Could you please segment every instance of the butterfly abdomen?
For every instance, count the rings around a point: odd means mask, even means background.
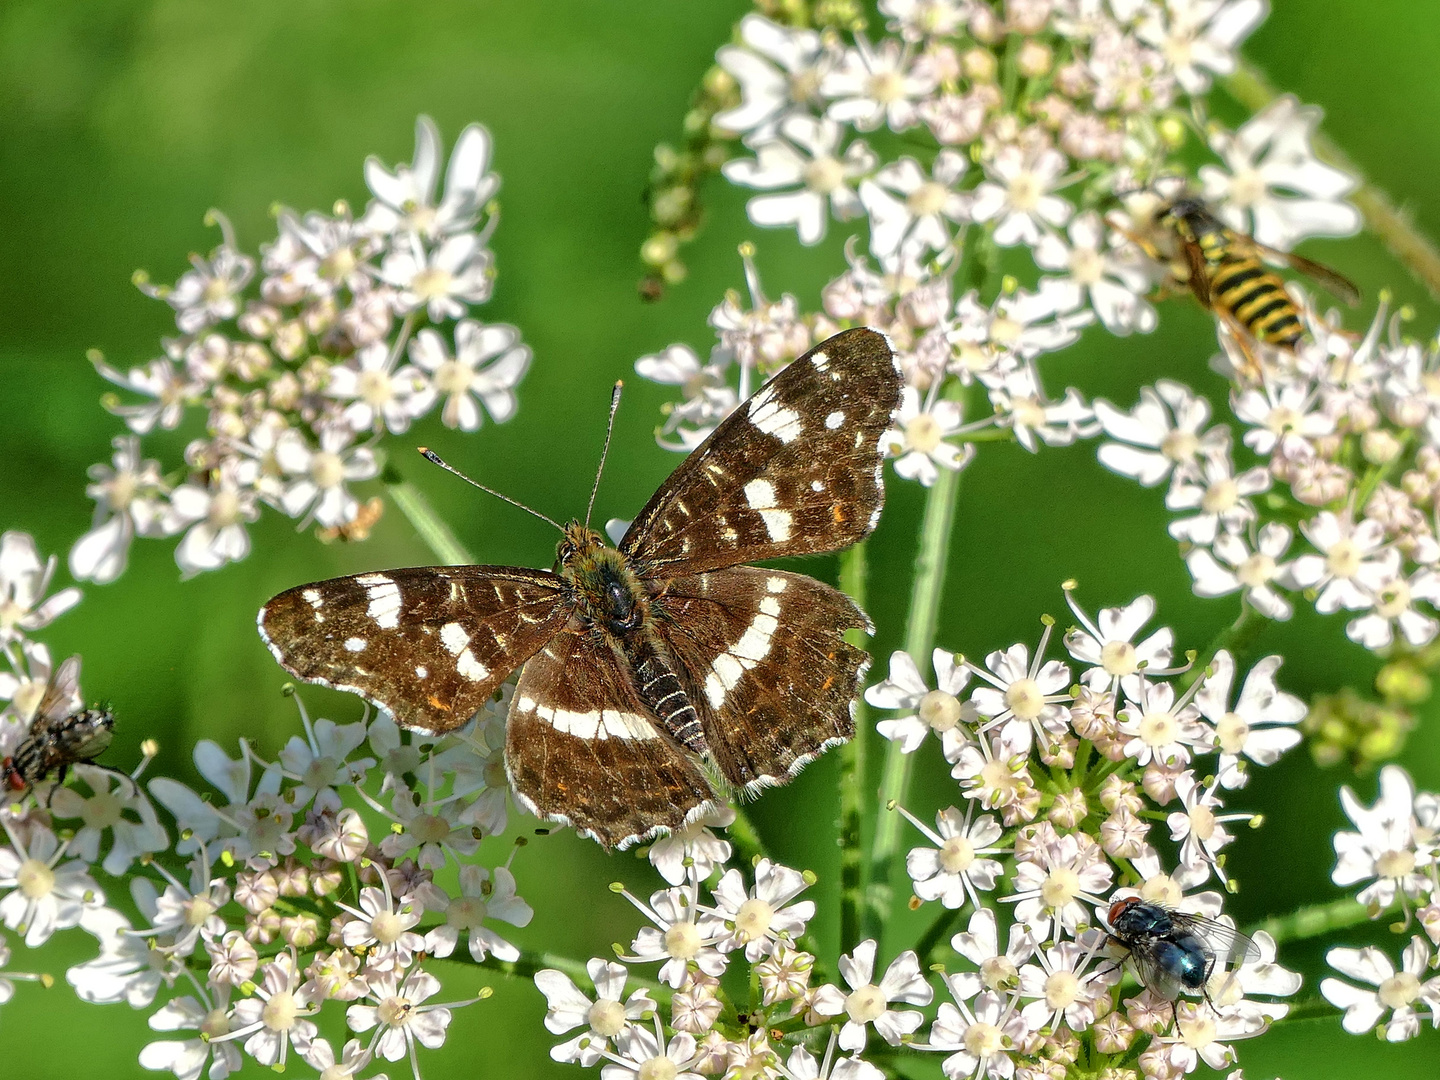
[[[667,655],[662,645],[654,635],[639,635],[625,640],[626,656],[634,676],[634,684],[642,699],[670,735],[689,751],[698,755],[707,754],[709,750],[697,712],[678,676],[673,659]]]

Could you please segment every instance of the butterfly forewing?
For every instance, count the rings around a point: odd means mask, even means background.
[[[663,828],[675,829],[713,803],[714,793],[692,761],[658,730],[609,644],[579,624],[563,630],[527,663],[517,686],[507,727],[506,766],[513,787],[526,807],[541,816],[567,822],[608,846],[626,846]]]
[[[749,567],[738,567],[670,580],[657,627],[691,682],[690,692],[717,765],[730,783],[752,790],[769,783],[783,783],[823,749],[854,735],[853,702],[869,660],[867,654],[843,641],[847,629],[870,629],[868,619],[843,593],[803,575]]]
[[[560,578],[550,572],[511,567],[471,566],[398,569],[333,579],[291,589],[275,597],[262,608],[258,621],[260,633],[279,662],[296,677],[356,693],[390,711],[401,724],[437,732],[450,731],[466,723],[513,671],[555,635],[572,612],[575,600]]]
[[[874,529],[883,500],[879,441],[897,417],[901,374],[885,337],[873,330],[859,328],[839,334],[797,359],[727,418],[672,474],[633,522],[619,548],[647,573],[698,573],[745,562],[838,550],[854,543]]]

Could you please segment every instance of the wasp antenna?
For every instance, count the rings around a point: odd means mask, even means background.
[[[613,386],[605,439],[599,464],[589,501],[585,518],[585,526],[589,526],[594,504],[610,446],[613,433],[613,427],[620,400],[624,382],[618,379]]]
[[[438,454],[426,447],[417,447],[418,452],[432,463],[453,474],[475,487],[550,524],[562,533],[565,531],[563,526],[544,514],[477,481],[446,463]]]

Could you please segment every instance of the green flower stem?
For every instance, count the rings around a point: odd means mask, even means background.
[[[1370,910],[1355,899],[1349,897],[1327,903],[1303,907],[1287,915],[1270,917],[1247,929],[1250,935],[1260,931],[1266,932],[1279,944],[1289,941],[1306,940],[1370,921],[1372,917]],[[1377,919],[1389,912],[1400,910],[1397,904],[1372,916]]]
[[[915,945],[915,951],[918,957],[921,970],[925,972],[935,961],[934,954],[941,944],[945,942],[960,913],[960,908],[942,910],[922,935]]]
[[[862,696],[857,702],[855,714],[856,734],[839,750],[840,870],[840,895],[841,951],[850,952],[860,939],[860,915],[864,886],[864,861],[862,851],[862,831],[868,731],[869,727],[867,706]],[[863,540],[840,554],[840,588],[863,609],[866,601],[867,567],[866,544]],[[851,631],[845,636],[851,644],[864,649],[868,637],[861,631]]]
[[[1234,623],[1216,635],[1188,670],[1178,677],[1177,682],[1182,690],[1187,689],[1204,674],[1206,668],[1221,649],[1229,650],[1236,658],[1237,665],[1241,663],[1241,658],[1253,648],[1260,634],[1272,621],[1243,601],[1241,613]]]
[[[959,471],[942,468],[927,494],[912,588],[909,617],[904,646],[922,672],[930,666],[944,585],[959,482]],[[889,918],[892,896],[890,877],[900,845],[903,817],[887,808],[904,801],[912,769],[910,756],[901,752],[898,743],[891,742],[886,749],[878,800],[879,814],[872,843],[863,920],[866,937],[878,937]]]
[[[736,816],[734,821],[728,828],[728,836],[739,863],[752,864],[755,859],[766,856],[766,852],[763,841],[753,823],[741,806],[732,805]]]
[[[392,465],[387,464],[380,476],[392,500],[414,527],[422,540],[444,565],[461,565],[472,564],[476,561],[451,530],[446,522],[439,517],[419,489],[401,477]]]
[[[1322,133],[1317,132],[1313,140],[1313,147],[1319,159],[1352,175],[1360,181],[1360,187],[1349,197],[1363,216],[1367,228],[1378,236],[1388,249],[1435,298],[1440,299],[1440,249],[1415,226],[1408,213],[1400,208],[1386,191],[1365,179],[1363,173],[1336,144]],[[1242,62],[1234,73],[1222,81],[1227,91],[1237,102],[1257,113],[1281,96],[1261,70],[1252,64]]]

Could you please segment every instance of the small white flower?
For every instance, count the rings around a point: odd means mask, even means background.
[[[656,433],[657,442],[664,448],[688,453],[699,445],[737,405],[739,400],[736,390],[727,383],[726,365],[719,363],[701,364],[699,358],[689,346],[677,343],[656,354],[644,356],[635,362],[635,371],[642,377],[661,384],[680,386],[684,400],[673,405],[664,423]]]
[[[1144,766],[1153,762],[1168,766],[1180,766],[1189,762],[1195,748],[1206,747],[1212,736],[1191,699],[1201,689],[1199,682],[1177,698],[1174,687],[1169,683],[1152,681],[1142,676],[1135,694],[1119,715],[1118,729],[1126,737],[1125,754]]]
[[[75,786],[58,786],[50,797],[50,806],[56,818],[81,820],[68,851],[88,863],[100,861],[100,848],[106,833],[110,834],[110,846],[101,865],[107,874],[122,876],[135,859],[167,849],[168,837],[149,800],[130,778],[101,767],[80,763],[71,772],[89,791],[88,796]]]
[[[713,890],[715,905],[712,914],[724,921],[727,932],[717,941],[717,947],[726,953],[743,947],[747,961],[755,963],[772,952],[778,942],[792,943],[803,934],[806,925],[816,912],[815,902],[809,900],[794,902],[795,897],[809,885],[800,872],[762,858],[755,866],[755,885],[748,894],[745,889],[741,872],[733,867],[724,874]]]
[[[0,847],[0,917],[8,928],[23,933],[26,947],[36,948],[45,943],[55,931],[80,925],[88,909],[100,908],[105,897],[89,874],[89,867],[84,861],[74,859],[61,864],[69,845],[60,843],[54,832],[38,823],[28,827],[28,840],[23,840],[8,820],[0,821],[10,845]]]
[[[531,350],[519,342],[519,330],[504,324],[485,325],[471,320],[463,320],[455,327],[455,356],[450,357],[438,333],[428,329],[421,331],[410,345],[410,356],[415,365],[430,373],[435,390],[446,397],[441,416],[446,426],[469,432],[479,429],[487,411],[495,422],[502,423],[511,418],[518,407],[514,389],[527,370],[531,359]]]
[[[114,909],[99,907],[88,910],[83,917],[81,925],[96,938],[100,946],[100,954],[68,969],[65,976],[81,1000],[93,1003],[114,1003],[123,1001],[133,1008],[144,1008],[152,1003],[162,986],[173,986],[184,970],[184,959],[176,952],[158,947],[146,937],[134,932],[128,919]]]
[[[783,26],[752,12],[741,19],[738,30],[742,45],[726,45],[716,52],[717,64],[740,83],[741,104],[716,115],[713,122],[717,127],[749,136],[755,143],[769,137],[780,121],[792,114],[818,106],[821,81],[834,64],[835,54],[814,29]]]
[[[1224,826],[1233,821],[1249,822],[1256,816],[1248,813],[1220,814],[1219,782],[1202,785],[1190,770],[1185,770],[1175,782],[1175,790],[1183,809],[1171,812],[1167,818],[1171,840],[1180,844],[1179,857],[1183,867],[1210,867],[1223,883],[1229,880],[1221,867],[1218,853],[1235,838]]]
[[[492,878],[485,868],[468,863],[461,865],[459,873],[460,896],[448,898],[443,910],[445,921],[427,933],[424,938],[426,950],[437,957],[447,957],[454,951],[461,931],[468,932],[470,956],[478,964],[490,954],[503,961],[513,961],[519,958],[520,950],[484,925],[485,919],[495,920],[519,927],[527,926],[533,917],[533,909],[517,895],[515,879],[507,866],[495,867]]]
[[[879,721],[876,726],[880,735],[898,744],[902,752],[908,754],[917,749],[927,734],[934,733],[939,740],[945,758],[953,763],[969,740],[967,728],[977,723],[978,715],[973,704],[959,698],[970,678],[970,669],[952,653],[937,648],[932,656],[938,689],[931,690],[921,676],[914,660],[904,650],[892,653],[888,678],[866,690],[865,700],[876,708],[914,711],[895,718]]]
[[[972,692],[971,703],[985,720],[980,727],[981,732],[1000,728],[1002,740],[1017,753],[1028,752],[1034,734],[1045,744],[1064,732],[1069,714],[1062,702],[1069,701],[1070,670],[1062,661],[1044,659],[1052,627],[1046,626],[1032,662],[1027,647],[1021,644],[986,655],[986,670],[967,663],[971,671],[990,685],[978,687]]]
[[[936,157],[928,176],[914,159],[905,156],[879,170],[872,179],[861,181],[859,197],[870,219],[870,249],[877,259],[888,259],[903,251],[922,257],[932,251],[944,251],[951,242],[951,223],[963,224],[968,221],[967,198],[956,189],[967,167],[967,160],[957,152],[942,150]]]
[[[1142,333],[1152,332],[1158,321],[1154,308],[1143,297],[1150,289],[1150,277],[1131,247],[1107,251],[1108,230],[1096,211],[1086,211],[1075,218],[1068,227],[1068,240],[1057,233],[1045,232],[1034,249],[1034,262],[1043,269],[1065,271],[1065,277],[1049,278],[1068,293],[1064,301],[1065,308],[1076,308],[1087,301],[1110,333],[1123,336],[1137,330]]]
[[[786,189],[775,194],[756,196],[746,204],[751,222],[762,227],[794,225],[802,244],[813,245],[825,237],[830,212],[839,220],[850,220],[863,212],[860,200],[851,184],[876,168],[876,158],[863,141],[852,142],[841,154],[839,147],[844,129],[834,120],[797,115],[783,120],[775,137],[757,145],[755,158],[734,158],[722,167],[723,174],[733,183],[765,190]]]
[[[1067,158],[1051,146],[1027,151],[1016,145],[1005,145],[985,164],[987,179],[976,187],[970,216],[977,222],[995,221],[994,242],[1007,247],[1022,243],[1032,248],[1037,246],[1046,227],[1063,227],[1073,212],[1073,206],[1064,198],[1050,192],[1068,180],[1063,177]]]
[[[1362,610],[1373,606],[1380,589],[1397,575],[1400,556],[1393,548],[1387,548],[1383,525],[1365,517],[1357,523],[1348,511],[1343,517],[1330,511],[1324,511],[1300,526],[1301,532],[1321,554],[1301,556],[1294,561],[1290,575],[1298,588],[1317,588],[1316,609],[1327,615],[1343,607],[1352,610]]]
[[[687,1032],[676,1033],[666,1045],[654,1032],[639,1026],[631,1026],[623,1032],[618,1040],[617,1053],[601,1070],[602,1080],[702,1080],[701,1075],[692,1070],[697,1058],[695,1037]]]
[[[360,510],[360,502],[347,487],[347,483],[374,478],[379,472],[378,461],[371,447],[353,444],[354,432],[346,425],[331,424],[318,428],[318,446],[312,447],[300,430],[288,429],[279,438],[275,447],[275,459],[288,478],[280,499],[280,508],[292,518],[312,519],[324,527],[335,528],[353,521]]]
[[[1253,553],[1240,534],[1228,532],[1218,535],[1210,548],[1195,547],[1184,558],[1194,580],[1194,594],[1204,597],[1216,597],[1243,590],[1245,601],[1267,618],[1283,621],[1289,619],[1293,613],[1291,602],[1278,590],[1288,586],[1293,562],[1281,562],[1293,538],[1292,530],[1277,522],[1270,522],[1260,528]]]
[[[1103,465],[1148,487],[1157,485],[1173,471],[1190,476],[1199,476],[1201,460],[1229,450],[1229,429],[1217,426],[1204,431],[1211,414],[1209,402],[1178,382],[1161,379],[1152,387],[1142,387],[1138,404],[1127,414],[1101,398],[1094,402],[1094,413],[1105,434],[1118,442],[1102,443],[1097,455]]]
[[[892,1003],[924,1005],[931,1001],[933,992],[920,968],[916,953],[907,950],[893,960],[878,985],[872,983],[877,945],[873,939],[860,942],[851,955],[842,955],[839,962],[840,973],[852,990],[848,995],[828,983],[819,989],[812,1007],[821,1016],[837,1016],[843,1013],[848,1018],[840,1031],[839,1046],[844,1050],[857,1051],[864,1049],[869,1024],[891,1045],[899,1045],[903,1036],[913,1033],[924,1020],[919,1011],[890,1009]]]
[[[341,725],[323,717],[312,723],[302,705],[301,714],[304,735],[291,736],[279,755],[279,763],[287,778],[298,783],[289,794],[296,811],[303,809],[314,800],[318,809],[340,810],[341,803],[337,786],[357,785],[363,781],[368,770],[375,765],[375,758],[364,757],[351,761],[350,756],[366,739],[366,727],[363,722]]]
[[[62,590],[49,598],[45,596],[58,561],[53,555],[43,562],[40,558],[34,540],[28,533],[7,530],[0,538],[0,644],[17,641],[26,634],[42,628],[80,602],[81,590],[73,586]]]
[[[1440,630],[1440,620],[1415,608],[1414,601],[1424,601],[1433,606],[1440,603],[1440,573],[1433,569],[1421,567],[1407,579],[1399,574],[1374,589],[1373,610],[1347,624],[1346,631],[1347,637],[1371,650],[1380,650],[1391,646],[1397,629],[1412,648],[1430,643]]]
[[[113,438],[113,467],[100,463],[90,466],[88,474],[92,482],[86,489],[87,496],[96,502],[91,529],[77,540],[69,552],[68,565],[73,578],[105,584],[116,580],[125,570],[130,545],[135,536],[154,536],[162,531],[165,494],[168,490],[156,460],[142,459],[138,436],[128,435]]]
[[[414,161],[398,165],[392,174],[375,156],[367,158],[364,171],[367,184],[374,196],[360,224],[367,230],[384,234],[411,232],[431,240],[465,231],[474,225],[481,210],[500,188],[499,176],[488,171],[493,139],[483,126],[471,123],[462,131],[453,148],[446,174],[444,195],[437,206],[435,199],[443,147],[437,126],[427,115],[416,118]]]
[[[1377,989],[1369,990],[1353,986],[1339,979],[1327,978],[1320,983],[1321,994],[1332,1004],[1346,1011],[1341,1025],[1351,1034],[1362,1034],[1372,1029],[1390,1012],[1390,1021],[1383,1026],[1382,1036],[1389,1042],[1399,1042],[1419,1035],[1425,1009],[1429,1010],[1432,1027],[1440,1023],[1440,976],[1420,981],[1429,969],[1431,950],[1424,938],[1414,936],[1403,952],[1401,969],[1397,972],[1388,957],[1376,947],[1331,949],[1327,954],[1327,962],[1342,974]]]
[[[283,1067],[292,1043],[302,1055],[317,1033],[317,1027],[309,1017],[319,1010],[309,987],[302,985],[302,977],[292,956],[283,952],[262,968],[262,978],[252,997],[243,999],[235,1005],[231,1019],[231,1030],[220,1038],[227,1040],[244,1039],[243,1050],[262,1065]]]
[[[958,975],[946,979],[956,1003],[945,1002],[940,1005],[929,1037],[928,1048],[943,1052],[953,1051],[941,1065],[947,1080],[984,1080],[991,1075],[1006,1080],[1014,1074],[1015,1065],[1014,1056],[1020,1043],[1030,1033],[1029,1025],[1011,997],[987,990],[975,996],[968,983],[959,982]]]
[[[407,430],[412,420],[424,414],[434,403],[436,392],[426,375],[412,365],[393,372],[395,358],[388,342],[378,341],[360,349],[346,362],[330,368],[325,395],[350,403],[342,413],[346,426],[355,431],[384,430],[399,434]]]
[[[697,882],[706,880],[715,868],[729,859],[732,849],[728,842],[717,837],[710,831],[711,827],[729,828],[736,818],[735,811],[728,806],[722,806],[652,842],[648,855],[649,861],[670,885],[679,885],[688,879]]]
[[[1233,409],[1238,419],[1251,426],[1242,438],[1243,442],[1258,454],[1269,455],[1280,445],[1297,438],[1308,441],[1335,432],[1335,418],[1322,409],[1319,391],[1306,382],[1278,382],[1267,380],[1259,387],[1245,390],[1233,396]]]
[[[1037,949],[1034,961],[1019,970],[1019,996],[1034,999],[1020,1011],[1029,1030],[1038,1031],[1046,1027],[1056,1030],[1063,1024],[1075,1032],[1085,1031],[1095,1020],[1096,999],[1104,996],[1109,985],[1119,981],[1120,972],[1112,967],[1109,971],[1087,973],[1086,969],[1096,950],[1086,948],[1077,942],[1067,941],[1048,948]]]
[[[353,1080],[356,1074],[369,1065],[373,1059],[373,1053],[357,1039],[351,1039],[342,1047],[341,1058],[337,1060],[331,1044],[325,1038],[317,1038],[310,1043],[303,1055],[308,1064],[320,1071],[322,1080]],[[385,1074],[379,1074],[373,1080],[385,1080]]]
[[[586,1030],[568,1041],[551,1047],[550,1054],[554,1061],[577,1062],[586,1069],[600,1061],[613,1040],[633,1026],[633,1022],[658,1009],[645,987],[637,988],[626,998],[623,991],[629,974],[622,965],[596,958],[588,961],[586,967],[595,988],[594,1001],[585,995],[567,975],[555,969],[543,969],[535,975],[535,984],[547,1000],[545,1027],[554,1034],[562,1034],[584,1025]]]
[[[1227,650],[1218,650],[1193,701],[1201,713],[1214,727],[1214,744],[1220,755],[1217,772],[1220,784],[1227,788],[1243,786],[1248,775],[1240,759],[1242,755],[1261,766],[1274,764],[1284,752],[1301,742],[1301,736],[1296,727],[1308,712],[1307,707],[1301,699],[1279,690],[1274,679],[1283,659],[1278,656],[1268,656],[1257,662],[1248,674],[1232,710],[1228,704],[1235,674],[1234,660]]]
[[[1136,30],[1137,36],[1157,49],[1165,58],[1177,81],[1191,95],[1201,94],[1209,88],[1212,75],[1229,75],[1235,70],[1235,55],[1240,45],[1268,15],[1267,0],[1168,0],[1162,5],[1148,5]]]
[[[183,334],[193,334],[219,322],[234,318],[239,310],[238,298],[253,276],[255,264],[252,258],[236,250],[227,222],[219,218],[226,240],[213,251],[208,260],[197,254],[190,255],[192,269],[184,273],[172,287],[166,288],[142,284],[140,289],[148,295],[164,300],[175,310],[177,327]]]
[[[988,392],[999,425],[1013,430],[1017,442],[1032,453],[1037,452],[1039,441],[1051,446],[1068,446],[1078,439],[1090,437],[1099,430],[1093,411],[1075,388],[1069,388],[1060,402],[1048,400],[1032,365],[1027,364],[1005,376],[1000,383]]]
[[[919,122],[917,104],[935,89],[935,81],[923,66],[913,62],[910,49],[893,39],[882,39],[877,48],[860,36],[855,47],[847,50],[838,68],[826,74],[821,83],[821,93],[833,100],[826,113],[831,119],[852,125],[859,131],[871,131],[886,123],[892,131],[903,131]]]
[[[1174,634],[1168,626],[1157,629],[1137,645],[1131,641],[1155,615],[1154,598],[1144,594],[1123,607],[1101,609],[1093,622],[1080,608],[1069,588],[1065,590],[1066,601],[1081,625],[1065,632],[1064,643],[1071,656],[1083,663],[1093,665],[1080,677],[1092,690],[1116,692],[1123,687],[1130,696],[1138,689],[1140,673],[1152,677],[1176,673],[1181,669],[1169,670],[1174,648]]]
[[[99,360],[92,358],[96,371],[109,382],[151,400],[144,403],[128,405],[116,404],[107,406],[109,411],[122,418],[132,433],[143,435],[158,427],[169,431],[179,427],[187,402],[198,397],[204,388],[193,381],[168,358],[159,358],[142,367],[135,367],[123,374]]]
[[[993,846],[1002,836],[1001,826],[992,816],[983,814],[972,823],[973,803],[968,804],[964,815],[954,806],[941,811],[936,815],[936,831],[932,831],[907,811],[900,808],[907,818],[935,847],[915,847],[907,854],[906,865],[916,896],[925,901],[940,900],[944,908],[955,909],[961,907],[967,898],[979,909],[980,903],[977,891],[993,891],[1003,870],[999,861],[983,856],[1008,853],[1010,849]]]
[[[477,233],[459,233],[445,238],[428,251],[417,234],[402,234],[383,261],[381,273],[384,280],[397,290],[395,301],[398,310],[407,313],[423,310],[432,323],[463,318],[469,306],[485,303],[493,292],[494,256]]]
[[[403,974],[395,970],[366,977],[366,999],[374,1004],[356,1003],[347,1008],[346,1021],[351,1031],[362,1033],[379,1027],[380,1031],[371,1044],[374,1053],[388,1061],[399,1061],[409,1054],[413,1059],[415,1043],[432,1050],[442,1045],[455,1008],[472,1002],[424,1004],[442,988],[439,980],[418,966]]]
[[[1002,902],[1016,903],[1015,916],[1037,942],[1052,934],[1057,943],[1063,931],[1073,936],[1081,926],[1089,924],[1090,912],[1086,905],[1099,906],[1113,879],[1113,871],[1099,845],[1084,834],[1051,835],[1017,857],[1016,868],[1011,882],[1014,892],[1001,898]],[[1083,845],[1079,836],[1086,837]]]
[[[946,441],[946,437],[964,430],[962,407],[959,402],[944,399],[923,404],[918,390],[906,385],[901,392],[900,410],[897,420],[899,427],[885,433],[882,439],[882,446],[887,454],[896,458],[894,467],[897,474],[908,479],[918,480],[924,488],[932,486],[938,477],[938,469],[942,467],[953,471],[961,469],[974,457],[975,447],[968,443],[962,447]],[[933,386],[939,388],[938,380]]]
[[[1370,879],[1375,879],[1356,895],[1360,903],[1380,909],[1388,908],[1398,898],[1419,899],[1431,891],[1434,882],[1422,871],[1433,862],[1433,856],[1417,844],[1414,785],[1408,774],[1399,766],[1389,765],[1380,770],[1380,795],[1372,808],[1362,806],[1348,785],[1341,788],[1340,799],[1347,815],[1358,828],[1359,832],[1337,832],[1332,839],[1338,858],[1331,877],[1336,885],[1346,886]]]
[[[955,951],[975,965],[977,971],[946,976],[956,996],[972,997],[982,989],[1006,994],[1018,987],[1019,969],[1035,952],[1037,945],[1021,923],[1010,926],[1006,949],[1002,952],[999,947],[997,922],[994,910],[980,907],[971,917],[966,930],[952,935],[951,944]]]
[[[398,902],[391,891],[387,876],[382,875],[382,888],[362,887],[358,900],[359,908],[344,904],[337,905],[354,917],[352,921],[346,922],[343,929],[343,944],[352,949],[367,948],[368,971],[389,971],[406,968],[425,945],[424,937],[412,931],[424,915],[424,906],[417,900],[402,897]]]
[[[195,987],[200,997],[186,995],[171,1000],[149,1018],[149,1028],[159,1032],[193,1031],[196,1037],[182,1040],[158,1040],[148,1044],[140,1050],[139,1063],[145,1069],[172,1072],[178,1080],[199,1080],[203,1072],[210,1080],[220,1080],[241,1068],[243,1061],[240,1048],[222,1037],[231,1032],[231,1011],[229,1005],[229,987],[217,988],[213,999],[205,987]]]
[[[657,891],[651,895],[648,906],[627,892],[622,894],[655,925],[641,928],[631,945],[634,956],[619,958],[627,962],[663,961],[656,978],[674,988],[678,988],[684,982],[689,964],[693,964],[706,975],[719,977],[729,964],[726,957],[714,945],[727,931],[723,923],[712,915],[697,908],[692,886]]]
[[[235,461],[231,459],[211,474],[208,484],[186,483],[172,491],[166,526],[168,533],[189,528],[175,551],[175,558],[184,578],[245,558],[251,548],[245,525],[259,519],[257,492],[241,483]]]
[[[1340,170],[1322,163],[1314,155],[1310,142],[1322,116],[1319,107],[1301,105],[1293,95],[1283,95],[1256,115],[1232,135],[1219,131],[1211,137],[1211,147],[1225,160],[1226,170],[1213,165],[1200,166],[1199,174],[1205,198],[1216,204],[1221,218],[1232,228],[1249,233],[1262,244],[1286,250],[1310,236],[1349,236],[1359,231],[1362,222],[1358,210],[1342,198],[1356,188],[1359,181]]]
[[[1203,458],[1198,478],[1183,477],[1177,472],[1172,478],[1165,502],[1167,509],[1178,511],[1196,510],[1194,515],[1173,520],[1168,527],[1171,537],[1197,544],[1211,544],[1221,532],[1238,532],[1257,518],[1257,514],[1249,497],[1269,490],[1273,478],[1266,466],[1258,465],[1237,474],[1228,451]]]

